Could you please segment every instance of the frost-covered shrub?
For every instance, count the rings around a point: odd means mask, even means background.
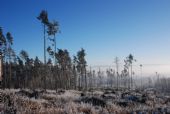
[[[169,113],[170,103],[169,96],[164,96],[157,92],[149,92],[153,90],[141,91],[132,91],[126,90],[126,92],[122,90],[107,93],[106,96],[114,96],[114,100],[113,98],[109,99],[102,98],[103,91],[93,91],[93,93],[87,92],[85,97],[81,97],[81,91],[71,90],[66,90],[62,94],[58,94],[56,91],[52,90],[47,90],[47,92],[41,92],[36,100],[34,97],[31,98],[26,95],[17,93],[21,90],[13,90],[15,89],[7,90],[9,89],[2,90],[0,89],[1,100],[0,103],[0,114],[6,113],[9,114],[15,114],[13,113],[20,114],[124,114],[133,113],[131,114],[140,113]],[[130,96],[133,96],[134,98],[138,98],[138,100],[130,99],[126,99]],[[138,102],[145,97],[146,102]],[[121,106],[120,104],[122,103],[126,103],[126,106]],[[23,90],[31,93],[33,92],[29,90],[28,90]],[[127,94],[122,97],[121,95],[123,94],[125,93]]]

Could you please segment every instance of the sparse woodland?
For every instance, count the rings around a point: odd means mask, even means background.
[[[91,68],[86,60],[86,51],[82,48],[75,53],[75,56],[71,56],[67,49],[57,49],[57,35],[60,34],[60,29],[59,22],[55,21],[51,21],[48,17],[48,12],[43,9],[35,19],[40,22],[40,27],[42,24],[42,30],[39,31],[42,34],[44,50],[42,50],[44,57],[44,61],[40,60],[38,56],[31,58],[28,52],[23,49],[19,54],[16,54],[13,47],[13,43],[15,43],[15,39],[10,32],[4,33],[3,28],[0,26],[0,52],[2,63],[2,80],[0,80],[0,114],[24,114],[127,114],[166,113],[170,113],[169,107],[170,103],[170,97],[164,95],[169,95],[170,91],[170,78],[159,77],[159,73],[156,73],[156,77],[154,81],[150,77],[142,83],[142,79],[137,82],[134,78],[135,73],[133,66],[136,60],[132,54],[130,54],[125,58],[124,63],[123,70],[119,72],[119,58],[115,57],[115,69],[110,68],[105,71],[100,69],[95,70]],[[142,65],[139,66],[142,70]]]
[[[67,49],[57,49],[56,40],[57,36],[60,32],[59,22],[55,21],[50,21],[48,18],[48,14],[46,10],[42,10],[38,16],[36,21],[40,21],[40,27],[42,24],[42,30],[39,32],[43,34],[44,46],[44,50],[42,51],[44,54],[44,61],[41,61],[38,57],[32,58],[30,57],[28,52],[22,49],[19,54],[16,54],[13,48],[13,43],[15,43],[15,39],[10,32],[4,33],[2,28],[0,28],[0,44],[1,48],[0,49],[2,61],[2,77],[1,88],[24,88],[37,89],[35,88],[44,89],[51,89],[55,90],[60,89],[66,89],[87,90],[92,88],[109,87],[114,87],[118,89],[120,87],[129,88],[134,88],[135,84],[133,78],[134,73],[133,68],[133,64],[136,60],[134,58],[131,54],[125,58],[124,63],[124,69],[120,72],[118,72],[119,63],[118,65],[119,60],[116,56],[115,60],[116,68],[114,69],[108,69],[104,72],[100,70],[92,70],[91,68],[87,70],[87,66],[86,55],[85,49],[81,49],[76,53],[75,51],[75,56],[71,57]],[[165,91],[165,87],[166,88],[170,87],[169,79],[165,78],[162,78],[149,85],[149,80],[148,82],[148,86],[156,87],[161,88]],[[106,75],[104,78],[104,73]]]

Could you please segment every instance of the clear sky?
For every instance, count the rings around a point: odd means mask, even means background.
[[[114,58],[118,56],[123,64],[123,59],[131,53],[132,53],[137,60],[137,65],[142,64],[170,64],[170,0],[1,0],[0,11],[0,26],[4,28],[4,32],[10,31],[14,38],[14,48],[18,54],[21,49],[23,49],[27,51],[31,57],[35,57],[36,55],[43,59],[43,42],[42,25],[36,18],[39,14],[42,9],[48,10],[49,20],[58,20],[60,24],[61,34],[57,34],[57,48],[69,49],[70,55],[75,55],[77,51],[81,48],[85,48],[87,55],[87,60],[89,65],[113,65]],[[170,65],[162,67],[158,66],[150,68],[149,72],[165,72],[170,73]],[[148,66],[144,67],[147,68]]]

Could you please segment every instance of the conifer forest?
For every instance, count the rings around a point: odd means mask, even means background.
[[[65,34],[62,30],[62,24],[58,19],[54,20],[54,13],[42,8],[36,16],[27,19],[25,22],[29,19],[29,21],[37,22],[35,26],[39,26],[38,32],[35,38],[40,35],[41,41],[36,40],[31,42],[40,42],[42,50],[38,50],[36,56],[32,56],[32,52],[28,51],[24,48],[18,51],[17,50],[15,45],[18,41],[14,31],[8,31],[8,28],[4,24],[0,22],[0,114],[170,114],[170,77],[165,76],[157,71],[153,72],[152,75],[146,75],[144,70],[147,69],[146,64],[139,64],[141,59],[140,57],[135,55],[135,53],[131,52],[122,58],[112,56],[111,66],[92,65],[88,60],[87,57],[89,53],[83,45],[76,52],[68,51],[72,49],[59,48],[58,35]],[[20,31],[26,36],[30,34],[27,28]],[[100,51],[101,56],[106,53],[104,51]],[[100,41],[95,39],[94,45]],[[114,53],[111,48],[108,53]],[[100,47],[109,47],[107,44]],[[40,52],[44,56],[38,56]],[[91,26],[87,24],[87,29]],[[61,36],[60,38],[65,39],[68,39]],[[80,38],[80,44],[83,42]],[[17,24],[16,29],[20,26]],[[82,22],[86,22],[86,18]],[[36,47],[32,48],[38,48],[38,43]],[[123,43],[120,45],[127,45]],[[75,32],[76,30],[76,24],[75,26]],[[34,27],[30,28],[34,30]],[[85,26],[82,30],[84,30]]]

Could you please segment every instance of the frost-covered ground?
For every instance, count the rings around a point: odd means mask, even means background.
[[[148,89],[140,91],[141,90],[131,90],[131,91],[126,89],[122,90],[106,89],[84,92],[73,90],[58,90],[57,92],[52,90],[43,91],[39,90],[32,91],[27,89],[22,90],[18,89],[9,89],[11,90],[6,89],[4,90],[0,89],[0,114],[56,114],[131,114],[135,113],[140,114],[166,114],[170,113],[170,97],[164,95],[153,89]]]

